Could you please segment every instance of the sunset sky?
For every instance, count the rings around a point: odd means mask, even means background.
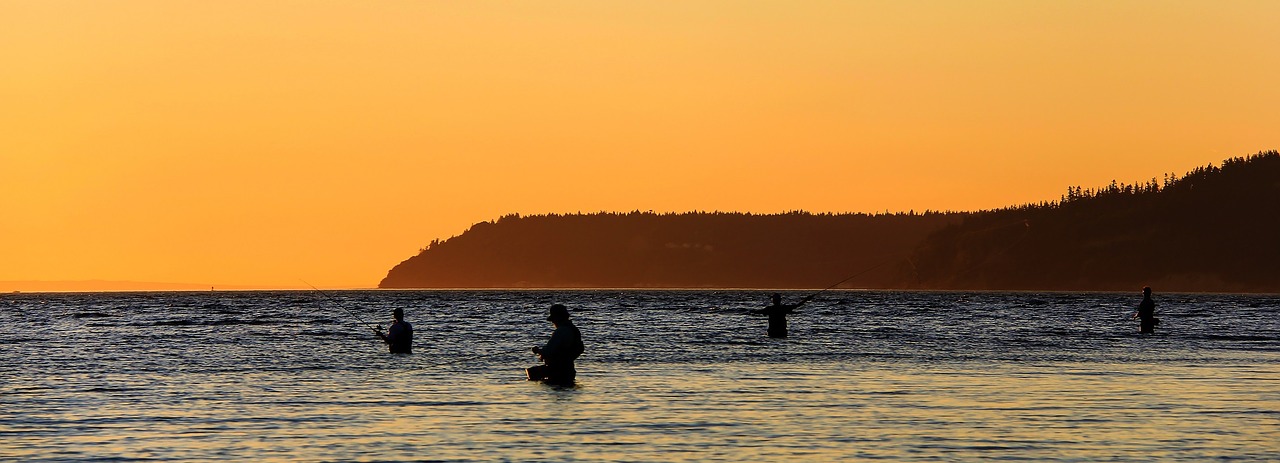
[[[1280,1],[958,1],[952,2],[762,1],[84,1],[0,1],[0,280],[118,280],[268,287],[373,287],[393,266],[433,240],[459,235],[472,224],[504,215],[612,211],[868,212],[978,209],[1057,199],[1069,186],[1141,181],[1280,146]]]

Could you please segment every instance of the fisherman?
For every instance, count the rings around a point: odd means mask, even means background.
[[[411,324],[403,320],[404,316],[404,311],[400,308],[396,308],[393,312],[394,322],[389,326],[386,335],[379,330],[374,330],[377,334],[389,347],[389,352],[395,354],[403,353],[404,354],[412,354],[413,329]]]
[[[1148,286],[1143,288],[1143,299],[1140,303],[1137,310],[1130,318],[1140,318],[1140,333],[1154,333],[1154,327],[1159,323],[1159,319],[1155,318],[1155,303],[1151,296],[1152,289]]]
[[[532,347],[532,352],[538,355],[544,364],[528,368],[526,372],[529,380],[536,381],[543,381],[549,384],[569,386],[574,384],[576,373],[573,361],[583,353],[584,347],[579,329],[571,322],[567,308],[560,304],[550,306],[550,313],[547,319],[553,323],[555,330],[546,344],[540,347],[536,346]]]
[[[767,335],[772,338],[786,338],[788,335],[786,315],[792,312],[799,307],[812,299],[813,295],[808,296],[802,299],[798,304],[791,305],[781,304],[781,294],[775,293],[771,296],[772,305],[761,309],[751,310],[751,313],[768,315],[769,319]]]

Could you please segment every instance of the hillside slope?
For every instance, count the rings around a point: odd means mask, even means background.
[[[1146,285],[1165,291],[1225,291],[1280,292],[1280,169],[1280,153],[1268,151],[1245,158],[1228,159],[1219,167],[1209,165],[1180,177],[1138,185],[1117,185],[1090,191],[1072,187],[1061,202],[979,213],[936,233],[922,243],[912,258],[914,287],[936,289],[1134,290]]]
[[[649,212],[515,216],[477,224],[459,236],[436,242],[389,271],[380,288],[698,288],[824,288],[852,275],[859,275],[841,287],[988,290],[1132,290],[1148,284],[1162,291],[1223,291],[1280,292],[1280,153],[1271,151],[1200,168],[1181,177],[1088,190],[1072,186],[1061,201],[971,213],[882,214],[814,214],[799,212],[770,215],[731,213],[656,214]]]
[[[868,271],[849,285],[857,287],[885,287],[899,281],[900,270],[895,267],[926,235],[960,219],[958,214],[893,214],[889,215],[792,213],[771,215],[728,213],[661,214],[636,212],[533,216],[506,216],[496,221],[476,224],[460,236],[435,243],[393,268],[379,286],[383,288],[528,287],[548,288],[569,287],[741,287],[798,288],[826,287],[855,273]]]

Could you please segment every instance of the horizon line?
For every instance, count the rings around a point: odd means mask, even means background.
[[[282,290],[313,290],[313,288],[305,285],[245,284],[219,284],[98,279],[80,279],[78,280],[0,280],[0,293],[59,293],[82,292],[150,292],[179,291],[185,292],[202,291],[259,291]],[[315,288],[330,290],[345,290],[376,289],[376,286],[349,285],[319,285]]]

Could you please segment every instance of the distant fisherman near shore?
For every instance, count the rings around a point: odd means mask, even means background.
[[[1137,310],[1130,318],[1136,318],[1140,319],[1140,333],[1154,333],[1154,327],[1159,323],[1159,319],[1154,316],[1155,312],[1155,303],[1151,296],[1152,289],[1148,286],[1143,288],[1143,300],[1141,301]]]

